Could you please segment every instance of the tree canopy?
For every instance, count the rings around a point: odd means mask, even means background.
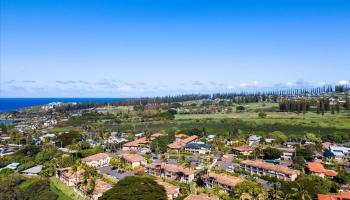
[[[279,149],[268,147],[263,150],[264,158],[265,159],[277,159],[281,157],[282,153]]]
[[[61,142],[63,147],[68,146],[66,145],[70,145],[81,140],[82,136],[79,132],[75,131],[71,131],[67,133],[64,133],[58,136],[57,139]]]
[[[28,179],[23,176],[16,174],[0,174],[0,199],[23,200],[55,200],[59,197],[50,189],[50,184],[48,180],[43,178],[36,178]]]
[[[288,136],[284,133],[280,131],[275,131],[271,133],[270,133],[269,137],[270,137],[275,140],[274,142],[279,144],[283,144],[283,143],[287,142],[288,138]]]
[[[166,200],[167,196],[164,188],[156,183],[152,178],[146,177],[132,176],[134,177],[127,177],[117,183],[114,187],[103,194],[98,200],[156,200],[154,199],[161,200]]]
[[[151,149],[156,152],[159,153],[163,153],[167,151],[167,145],[175,140],[175,136],[174,133],[170,133],[170,134],[158,137],[159,138],[154,139],[151,143]]]
[[[294,198],[292,199],[301,199],[307,195],[308,199],[313,199],[317,197],[317,194],[322,194],[333,193],[337,191],[338,187],[338,185],[330,180],[329,179],[320,177],[316,175],[306,175],[308,176],[303,176],[301,177],[297,180],[293,182],[283,182],[282,187],[282,191],[286,194],[291,194]]]
[[[248,181],[250,180],[239,183],[232,188],[231,196],[239,199],[240,197],[249,195],[251,198],[255,198],[261,196],[259,195],[263,195],[263,186],[259,183],[252,181]]]

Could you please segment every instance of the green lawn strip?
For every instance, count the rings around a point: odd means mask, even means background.
[[[58,200],[84,200],[84,198],[75,193],[74,189],[73,188],[66,185],[60,181],[55,177],[51,177],[50,180],[51,186],[51,190],[53,191],[59,196]]]

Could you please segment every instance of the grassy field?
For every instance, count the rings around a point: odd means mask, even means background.
[[[66,185],[60,181],[55,177],[52,177],[50,178],[51,190],[54,192],[59,196],[58,200],[84,200],[84,198],[83,198],[74,192],[73,188]]]
[[[103,120],[89,121],[85,122],[93,125],[107,128],[113,131],[131,131],[135,132],[142,131],[166,131],[187,130],[195,128],[202,130],[204,128],[211,134],[215,134],[236,129],[239,129],[246,133],[269,133],[273,131],[281,131],[291,135],[302,135],[309,132],[321,135],[337,132],[346,133],[350,133],[350,112],[342,110],[338,113],[332,114],[327,111],[324,115],[318,114],[313,111],[307,112],[306,114],[290,112],[274,112],[278,107],[278,103],[251,103],[244,105],[246,111],[239,113],[235,112],[211,114],[176,114],[174,120],[159,120],[140,122],[123,121],[120,123],[115,123],[112,121],[104,122]],[[73,122],[67,123],[59,128],[54,128],[53,131],[66,131],[70,129],[79,129],[84,122]],[[258,113],[263,110],[267,114],[266,118],[259,118]],[[232,105],[232,111],[236,110],[235,105]]]
[[[292,112],[264,112],[268,115],[267,116],[266,118],[271,119],[283,119],[287,118],[296,119],[325,119],[350,118],[350,113],[348,112],[342,112],[338,114],[325,113],[322,117],[322,115],[311,112],[309,112],[305,114],[299,114]],[[242,112],[240,113],[234,112],[230,113],[226,113],[210,114],[177,114],[174,118],[178,120],[193,119],[221,119],[225,118],[246,119],[259,119],[258,112]]]
[[[229,131],[237,128],[243,131],[250,133],[254,132],[259,133],[268,133],[274,131],[281,131],[288,134],[301,135],[306,132],[310,132],[322,135],[323,134],[338,132],[350,133],[350,118],[342,114],[332,116],[328,114],[322,117],[312,113],[309,113],[304,116],[299,116],[293,113],[278,113],[280,116],[276,116],[268,113],[268,117],[264,119],[258,117],[257,114],[251,113],[241,113],[245,116],[237,117],[228,117],[231,116],[237,116],[236,112],[231,114],[194,115],[188,115],[182,116],[170,121],[159,121],[139,123],[123,123],[119,125],[108,125],[108,127],[114,130],[124,130],[139,131],[144,130],[155,131],[164,130],[173,131],[181,129],[193,129],[191,128],[205,129],[212,134],[225,131]],[[254,115],[254,117],[247,117],[250,115]],[[281,115],[288,115],[287,116],[281,117]]]
[[[267,117],[263,119],[258,116],[258,113],[252,112],[245,112],[243,113],[237,113],[205,114],[188,114],[176,115],[175,119],[179,121],[192,120],[211,120],[236,119],[249,122],[252,122],[258,125],[269,124],[273,124],[280,123],[282,124],[297,125],[315,127],[345,129],[350,129],[350,117],[349,113],[344,112],[337,114],[325,113],[325,115],[321,115],[314,113],[310,112],[305,114],[290,113],[284,112],[266,112]]]

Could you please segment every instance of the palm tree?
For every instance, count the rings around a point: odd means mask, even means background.
[[[297,199],[304,200],[312,200],[312,198],[304,186],[298,183],[297,182],[297,187],[293,188],[292,189],[294,193],[290,196],[296,197]]]

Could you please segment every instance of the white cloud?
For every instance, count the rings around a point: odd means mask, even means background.
[[[290,86],[295,85],[291,82],[287,82],[286,85],[288,86]]]
[[[248,84],[244,82],[240,84],[240,87],[246,87]]]
[[[343,85],[347,85],[348,83],[349,82],[345,80],[342,80],[338,81],[338,84]]]
[[[253,85],[257,86],[259,83],[258,81],[255,81],[254,80]]]

